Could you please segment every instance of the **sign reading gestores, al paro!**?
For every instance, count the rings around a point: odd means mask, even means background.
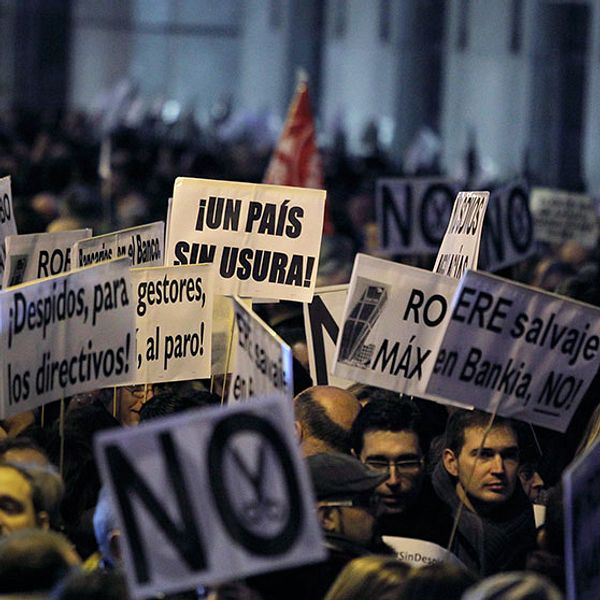
[[[495,408],[501,416],[510,416],[559,431],[564,431],[598,368],[600,361],[600,309],[483,273],[468,271],[463,278],[452,302],[452,311],[426,392],[492,412]]]
[[[306,467],[300,455],[294,432],[292,403],[279,397],[194,411],[150,422],[139,427],[108,431],[95,438],[96,456],[104,483],[109,490],[122,536],[125,570],[132,598],[147,598],[159,592],[168,593],[321,560],[325,554]]]
[[[233,300],[235,325],[233,340],[231,374],[228,401],[233,402],[258,397],[279,395],[291,399],[293,395],[293,368],[291,348],[257,315],[238,298]]]
[[[137,341],[137,370],[136,383],[148,383],[210,377],[211,373],[211,329],[213,313],[212,265],[193,265],[185,267],[164,267],[132,269],[131,274],[132,283],[135,294]]]
[[[19,286],[0,294],[1,345],[0,349],[2,417],[10,416],[66,396],[129,381],[134,373],[135,328],[128,260],[119,260],[95,267]]]
[[[428,377],[434,365],[438,347],[450,314],[449,307],[458,282],[453,278],[385,260],[358,254],[355,261],[342,322],[337,341],[333,372],[336,376],[409,394],[423,396]]]
[[[175,183],[168,236],[167,265],[181,265],[211,262],[215,263],[216,292],[228,295],[310,301],[314,292],[321,241],[325,196],[325,191],[321,190],[268,185],[185,178],[178,178]]]
[[[165,249],[164,242],[165,234],[164,222],[160,221],[89,238],[76,242],[73,246],[74,263],[78,267],[85,267],[120,258],[129,258],[131,266],[143,266],[148,267],[163,266],[164,262]]]

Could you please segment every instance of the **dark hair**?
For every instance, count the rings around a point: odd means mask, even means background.
[[[8,437],[0,441],[0,458],[3,458],[6,453],[12,450],[33,450],[44,456],[49,463],[48,454],[35,441],[28,437]]]
[[[324,407],[316,401],[311,388],[304,391],[295,397],[294,402],[294,406],[295,418],[305,426],[310,434],[312,436],[327,443],[330,447],[338,451],[346,454],[350,453],[350,432],[346,430],[329,417]]]
[[[97,570],[99,571],[85,572],[78,571],[74,572],[63,579],[50,596],[50,600],[127,600],[128,596],[127,589],[124,577],[122,573]]]
[[[434,563],[417,569],[413,569],[400,588],[398,595],[394,597],[400,600],[418,600],[425,598],[432,600],[460,600],[464,592],[477,581],[476,577],[464,568],[447,563]]]
[[[395,400],[379,398],[374,399],[363,407],[354,421],[351,431],[352,448],[358,456],[362,452],[365,434],[370,431],[389,431],[393,432],[408,431],[414,432],[419,439],[421,450],[426,453],[430,441],[422,422],[421,414],[416,404],[407,398],[402,397]]]
[[[464,431],[469,428],[481,428],[486,429],[490,423],[491,415],[487,413],[477,410],[458,410],[449,417],[446,429],[445,442],[445,447],[451,450],[455,455],[459,455],[463,447],[465,440]],[[513,430],[518,439],[519,448],[521,446],[520,439],[520,429],[511,419],[495,416],[493,422],[492,428],[501,427],[507,427]]]
[[[220,403],[220,397],[216,394],[206,391],[197,391],[192,394],[184,395],[173,392],[165,392],[158,395],[154,396],[144,404],[140,410],[140,423],[152,419],[162,417],[192,409],[204,407]]]

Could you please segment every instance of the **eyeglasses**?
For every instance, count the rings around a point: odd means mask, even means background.
[[[372,509],[376,504],[376,497],[370,493],[368,494],[361,494],[354,497],[354,498],[342,500],[319,501],[319,505],[322,507],[350,507]]]
[[[364,464],[372,470],[381,473],[386,473],[389,475],[393,466],[397,473],[413,473],[421,469],[424,464],[424,458],[418,459],[410,459],[394,461],[378,460],[367,460]]]

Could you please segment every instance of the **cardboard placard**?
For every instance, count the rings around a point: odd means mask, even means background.
[[[476,407],[489,412],[497,410],[500,415],[513,417],[556,430],[564,431],[598,368],[600,361],[600,309],[480,272],[468,271],[461,281],[452,302],[451,314],[426,392],[461,403],[467,399]]]
[[[231,374],[228,397],[228,403],[264,396],[278,395],[291,399],[293,395],[293,365],[291,348],[265,323],[252,310],[250,304],[246,305],[237,297],[234,301],[234,319],[235,323],[232,344],[233,357],[230,370]]]
[[[132,269],[131,276],[136,308],[137,372],[135,383],[149,383],[211,377],[211,345],[213,314],[212,265],[194,265],[185,267],[163,267]]]
[[[92,235],[92,230],[88,228],[71,231],[10,236],[5,239],[6,249],[6,261],[2,284],[5,289],[22,283],[69,272],[72,266],[71,253],[73,244]]]
[[[167,265],[179,265],[215,262],[216,292],[229,295],[308,301],[312,299],[316,280],[322,231],[325,191],[313,189],[186,178],[178,178],[175,183],[168,236]]]
[[[1,419],[63,397],[129,381],[134,373],[135,325],[128,260],[118,260],[102,265],[18,286],[0,294],[0,313]]]
[[[292,404],[276,397],[248,403],[191,411],[132,428],[104,432],[95,438],[96,455],[103,481],[108,487],[122,535],[125,565],[124,571],[132,597],[146,598],[160,592],[169,593],[325,559],[325,553],[306,466],[300,456],[294,433]]]
[[[17,234],[17,230],[12,202],[11,185],[11,181],[10,177],[4,177],[0,179],[0,289],[2,289],[2,281],[5,268],[5,238],[9,236]]]
[[[382,536],[383,542],[393,549],[399,559],[413,567],[419,568],[439,563],[448,563],[463,566],[462,562],[452,553],[438,545],[434,543],[416,539],[393,536]]]

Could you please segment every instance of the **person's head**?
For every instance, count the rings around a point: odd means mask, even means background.
[[[129,426],[138,425],[140,418],[140,412],[142,407],[152,396],[152,386],[140,385],[128,385],[117,388],[118,403],[117,404],[117,418],[122,425]]]
[[[455,480],[457,494],[463,503],[472,511],[484,513],[504,503],[511,498],[515,491],[520,460],[518,432],[516,428],[510,420],[496,417],[489,428],[490,415],[477,411],[465,411],[461,410],[454,413],[449,419],[446,432],[446,446],[443,452],[443,463],[446,470]]]
[[[295,423],[297,435],[303,451],[306,456],[316,453],[325,452],[339,452],[350,453],[350,428],[360,409],[360,404],[354,395],[347,391],[333,386],[314,386],[303,391],[294,398]]]
[[[50,464],[49,458],[44,450],[34,441],[26,437],[9,437],[0,441],[0,461],[9,462],[14,464],[35,465],[45,467]]]
[[[342,536],[358,544],[368,545],[373,541],[375,520],[375,506],[373,502],[373,492],[386,476],[369,469],[352,456],[340,453],[320,453],[308,457],[307,462],[318,505],[318,515],[324,531]]]
[[[419,600],[423,599],[434,600],[460,600],[464,591],[476,582],[475,576],[464,568],[453,564],[439,562],[411,570],[399,593],[392,598],[396,600]]]
[[[155,395],[142,406],[139,412],[139,418],[141,423],[152,419],[182,412],[187,410],[215,405],[220,403],[220,397],[216,394],[206,391],[196,391],[195,393],[186,395],[179,394],[175,391],[170,392],[166,391],[165,392]]]
[[[100,570],[89,572],[76,571],[66,576],[53,591],[48,600],[128,600],[129,597],[125,580],[123,574],[119,572],[109,572]]]
[[[537,464],[532,462],[529,462],[521,464],[518,470],[519,479],[524,492],[532,503],[541,503],[545,483],[537,468]]]
[[[353,424],[351,434],[354,454],[368,467],[387,476],[376,491],[379,502],[379,510],[384,514],[394,514],[401,513],[414,503],[420,491],[424,476],[424,456],[427,444],[422,428],[420,412],[414,403],[407,399],[387,400],[379,398],[373,400],[364,406]]]
[[[4,593],[21,593],[48,592],[68,573],[69,569],[80,564],[80,559],[67,539],[62,535],[56,532],[44,531],[33,529],[25,529],[0,538],[0,589]]]
[[[406,578],[410,570],[410,566],[394,557],[373,555],[357,558],[349,562],[340,573],[326,595],[324,600],[358,600],[369,599],[376,600],[390,597],[389,593],[394,591]]]
[[[563,600],[563,595],[554,584],[544,577],[535,573],[514,571],[501,573],[485,578],[465,591],[462,597],[463,600],[498,600],[502,599],[511,600]]]
[[[22,529],[36,528],[47,529],[49,525],[49,514],[44,508],[43,490],[26,468],[8,463],[0,463],[0,538]]]

